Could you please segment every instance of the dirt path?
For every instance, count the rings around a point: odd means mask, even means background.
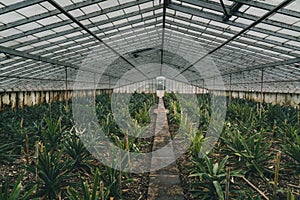
[[[157,115],[155,127],[155,134],[152,152],[153,152],[151,162],[151,168],[155,169],[162,165],[162,163],[171,163],[171,164],[163,168],[157,170],[150,173],[150,179],[148,191],[148,196],[147,200],[184,200],[183,191],[178,173],[179,172],[175,160],[174,150],[171,142],[171,136],[169,130],[167,118],[167,111],[164,106],[162,98],[160,96],[158,107],[155,111]],[[159,149],[161,151],[155,151]]]

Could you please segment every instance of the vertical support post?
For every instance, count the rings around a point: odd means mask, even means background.
[[[300,104],[298,104],[297,109],[297,116],[298,120],[297,121],[299,126],[300,124]]]
[[[261,72],[261,77],[260,92],[260,111],[259,115],[260,113],[260,119],[262,116],[262,110],[263,96],[263,87],[264,75],[264,71],[262,67]]]
[[[111,97],[112,92],[110,91],[111,87],[111,77],[109,75],[109,86],[108,84],[109,90],[109,97]]]
[[[65,107],[66,111],[67,113],[68,111],[68,102],[69,98],[68,93],[68,70],[66,66],[65,68],[65,94],[66,108]]]
[[[111,85],[111,77],[109,75],[108,79],[109,77],[108,89],[110,89]]]
[[[94,98],[94,107],[96,104],[96,78],[94,73],[94,85],[93,90],[94,88],[93,92]]]
[[[213,85],[212,92],[215,93],[215,76],[213,79]]]
[[[230,74],[229,87],[229,99],[231,102],[232,96],[232,74]]]
[[[15,107],[15,111],[18,112],[19,104],[19,91],[16,91],[16,95],[15,100],[16,102]]]

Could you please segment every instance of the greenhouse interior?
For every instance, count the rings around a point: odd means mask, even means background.
[[[291,200],[300,199],[300,1],[296,0],[0,0],[0,200],[50,199],[91,200],[195,200],[205,199],[236,200],[284,199]]]

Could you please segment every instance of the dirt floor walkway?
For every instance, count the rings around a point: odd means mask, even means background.
[[[156,171],[150,173],[150,179],[148,191],[148,196],[147,200],[184,200],[183,191],[178,173],[178,169],[176,165],[173,146],[171,142],[171,137],[169,131],[168,123],[167,118],[167,111],[164,106],[163,100],[160,96],[158,107],[155,111],[157,115],[155,127],[155,134],[152,152],[153,152],[159,149],[164,148],[163,150],[156,154],[156,153],[152,156],[151,165],[152,168],[157,168],[154,166],[159,166],[163,162],[168,162],[175,161],[167,166],[163,168]]]

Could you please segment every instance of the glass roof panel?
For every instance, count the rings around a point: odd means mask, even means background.
[[[36,4],[37,5],[33,5],[28,7],[22,8],[16,11],[19,13],[23,13],[21,14],[27,17],[33,16],[36,15],[47,12],[47,9],[46,9],[40,5]]]
[[[22,0],[1,0],[1,3],[7,6],[10,5],[20,2],[22,2]]]
[[[16,12],[10,12],[8,13],[7,13],[0,15],[0,22],[6,24],[10,23],[11,22],[15,22],[13,21],[24,19],[25,17],[20,14]]]
[[[76,9],[68,12],[72,15],[72,16],[77,17],[84,15],[84,14],[81,9]]]
[[[99,3],[100,7],[103,9],[109,8],[115,6],[119,5],[118,1],[116,0],[111,0],[107,1],[104,1]]]
[[[114,52],[104,47],[90,35],[70,19],[64,13],[59,13],[54,16],[48,14],[49,10],[56,9],[46,1],[23,8],[0,15],[0,38],[2,47],[9,47],[13,50],[17,50],[39,56],[47,56],[51,59],[80,64],[82,59],[89,54],[90,49],[97,47],[103,58],[117,57]],[[138,1],[130,0],[87,1],[79,0],[57,0],[68,12],[115,50],[121,54],[143,48],[160,47],[162,35],[163,17],[163,1],[157,0],[153,1],[143,0]],[[258,18],[270,10],[243,5],[239,9],[235,16],[231,16],[228,21],[223,21],[224,13],[219,0],[188,0],[184,2],[172,0],[167,8],[165,39],[167,47],[181,55],[187,54],[200,56],[193,38],[208,50],[213,50],[253,22],[255,18]],[[299,16],[294,8],[300,3],[295,0],[291,5],[285,8],[281,13],[277,13],[227,44],[212,54],[221,71],[226,73],[243,68],[248,68],[260,64],[299,57],[300,39],[300,18],[291,16]],[[52,64],[40,62],[40,66],[45,66],[43,71],[38,69],[39,65],[32,65],[38,61],[24,59],[16,56],[1,54],[0,57],[1,68],[6,68],[8,73],[21,73],[23,68],[27,76],[36,76],[41,75],[46,78],[52,75],[60,75],[48,66]],[[271,76],[272,69],[266,77],[271,80],[279,77],[278,73],[282,70],[284,75],[290,73],[293,69],[278,68]],[[272,5],[277,6],[282,0],[259,2],[255,5]],[[180,60],[166,56],[166,62],[182,64]],[[254,73],[245,74],[245,82],[252,82]],[[228,8],[235,3],[230,0],[222,0]],[[15,1],[2,0],[0,4],[5,5]],[[188,70],[187,75],[192,78],[194,76],[192,70]],[[36,85],[29,80],[24,80],[25,84]],[[48,81],[48,87],[58,84]],[[295,11],[286,14],[285,13],[287,8]],[[140,58],[136,62],[142,64],[144,59]],[[153,61],[159,61],[160,57],[154,57]],[[104,9],[104,14],[96,14]],[[251,88],[246,85],[239,88]],[[177,47],[180,40],[181,48]],[[201,8],[201,1],[205,3]],[[15,81],[9,85],[16,85]],[[74,69],[74,78],[77,73]],[[145,57],[145,61],[149,58]]]
[[[55,0],[58,4],[64,7],[69,5],[73,4],[72,1],[68,0]]]

